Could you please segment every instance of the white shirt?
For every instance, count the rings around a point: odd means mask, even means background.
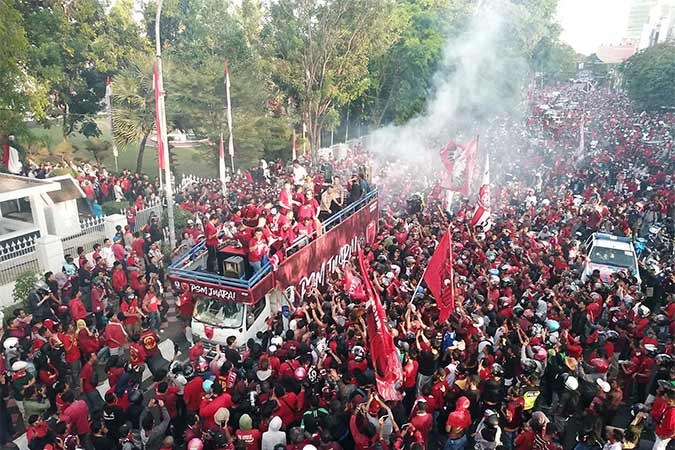
[[[296,185],[300,185],[304,183],[304,180],[307,175],[307,172],[305,168],[301,166],[295,167],[294,165],[293,170],[293,174],[294,184]]]
[[[105,260],[106,264],[106,265],[109,269],[112,268],[115,261],[115,257],[113,252],[112,247],[103,246],[100,253],[101,257]]]

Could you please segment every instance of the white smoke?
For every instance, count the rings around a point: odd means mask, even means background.
[[[484,133],[488,125],[497,114],[507,112],[512,113],[519,102],[527,66],[525,59],[510,50],[517,42],[506,42],[512,38],[513,30],[521,27],[522,23],[516,23],[523,9],[507,0],[486,0],[477,5],[464,32],[455,38],[449,39],[444,48],[442,61],[433,81],[434,89],[423,114],[400,126],[388,126],[373,132],[367,142],[368,148],[384,160],[400,159],[413,162],[427,161],[451,140],[467,141],[475,135]]]

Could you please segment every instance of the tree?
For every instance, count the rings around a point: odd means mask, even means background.
[[[41,0],[21,0],[16,2],[25,22],[26,37],[29,43],[25,65],[47,86],[51,104],[50,117],[61,117],[64,137],[78,130],[87,136],[99,136],[100,132],[95,121],[95,115],[102,109],[106,78],[114,74],[119,66],[124,64],[131,55],[144,49],[143,39],[130,14],[133,4],[130,0],[120,0],[111,10],[107,16],[99,0],[51,0],[47,8]]]
[[[331,110],[340,105],[346,105],[359,97],[371,85],[368,68],[370,59],[382,54],[395,42],[401,26],[400,18],[393,14],[395,4],[394,0],[276,0],[270,4],[269,17],[263,33],[263,40],[271,44],[269,50],[274,60],[274,81],[299,105],[304,121],[307,125],[311,151],[319,148],[320,133]]]
[[[537,44],[533,52],[531,64],[533,70],[543,73],[547,79],[558,81],[568,79],[574,76],[581,58],[572,47],[558,40],[555,40],[548,36],[544,36]]]
[[[26,65],[26,61],[29,45],[24,28],[23,18],[11,0],[0,0],[0,16],[2,20],[0,27],[0,77],[0,142],[5,140],[7,135],[14,134],[22,134],[26,132],[24,119],[29,113],[38,118],[44,117],[47,99],[45,87],[36,79]]]
[[[639,108],[646,110],[650,110],[662,107],[675,107],[675,46],[668,44],[660,44],[637,53],[627,60],[622,66],[625,86],[629,95]]]
[[[152,62],[149,57],[138,56],[125,67],[120,72],[113,80],[112,84],[113,88],[113,139],[124,149],[133,144],[139,142],[139,149],[136,166],[137,173],[142,171],[145,147],[149,136],[155,128],[155,101],[153,87],[153,71]]]
[[[372,81],[366,94],[367,113],[372,124],[377,127],[384,123],[393,122],[399,124],[403,123],[422,112],[428,95],[432,87],[433,78],[447,38],[461,28],[461,23],[468,13],[468,4],[462,1],[440,0],[404,0],[399,3],[395,13],[404,24],[399,38],[384,54],[371,59],[369,67]]]
[[[221,0],[167,0],[162,10],[161,33],[164,59],[172,63],[165,66],[164,81],[166,93],[167,121],[172,127],[206,137],[216,146],[221,132],[227,143],[228,135],[225,113],[224,62],[227,58],[231,77],[231,90],[234,134],[235,162],[237,166],[250,166],[268,153],[276,155],[281,147],[290,145],[290,131],[286,111],[278,106],[281,102],[270,77],[271,67],[268,61],[260,52],[260,32],[262,28],[263,11],[259,0],[245,0],[237,7],[228,8]],[[148,35],[154,37],[155,6],[149,3],[145,11]],[[199,148],[205,157],[216,162],[218,151],[213,145]]]

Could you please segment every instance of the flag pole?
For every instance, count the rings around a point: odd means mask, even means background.
[[[161,53],[160,32],[160,24],[162,4],[163,0],[158,0],[157,5],[155,29],[155,36],[157,63],[158,72],[159,98],[158,104],[159,108],[159,114],[162,125],[161,136],[158,136],[158,141],[161,137],[164,147],[164,159],[165,173],[164,186],[166,194],[168,223],[169,231],[169,238],[172,249],[176,247],[176,241],[174,215],[173,209],[174,205],[170,169],[169,153],[166,124],[166,118],[164,98],[165,94],[163,90],[163,79]]]
[[[224,67],[226,98],[227,117],[229,134],[228,145],[228,149],[231,161],[231,167],[233,175],[235,170],[234,165],[234,155],[233,132],[232,115],[231,104],[230,87],[230,83],[228,63],[227,59],[225,59],[224,63]]]
[[[415,299],[417,296],[417,295],[419,288],[421,285],[428,268],[428,264],[427,264],[417,285],[415,289],[412,297],[410,301],[411,304]]]

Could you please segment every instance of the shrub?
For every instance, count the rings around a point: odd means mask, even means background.
[[[122,209],[123,209],[128,205],[124,202],[118,202],[113,200],[113,201],[104,202],[101,205],[104,215],[120,214]]]
[[[176,233],[177,234],[176,238],[180,239],[179,234],[184,230],[187,225],[187,221],[194,218],[193,214],[183,209],[178,206],[174,206],[174,221]],[[168,226],[167,209],[168,208],[164,208],[161,219],[163,224]]]
[[[13,296],[14,302],[18,304],[25,302],[29,293],[33,289],[33,285],[40,275],[37,271],[30,270],[20,274],[17,278],[15,284],[13,292]]]
[[[76,179],[77,179],[78,174],[73,170],[68,168],[58,168],[53,170],[53,175],[56,176],[69,175]]]

